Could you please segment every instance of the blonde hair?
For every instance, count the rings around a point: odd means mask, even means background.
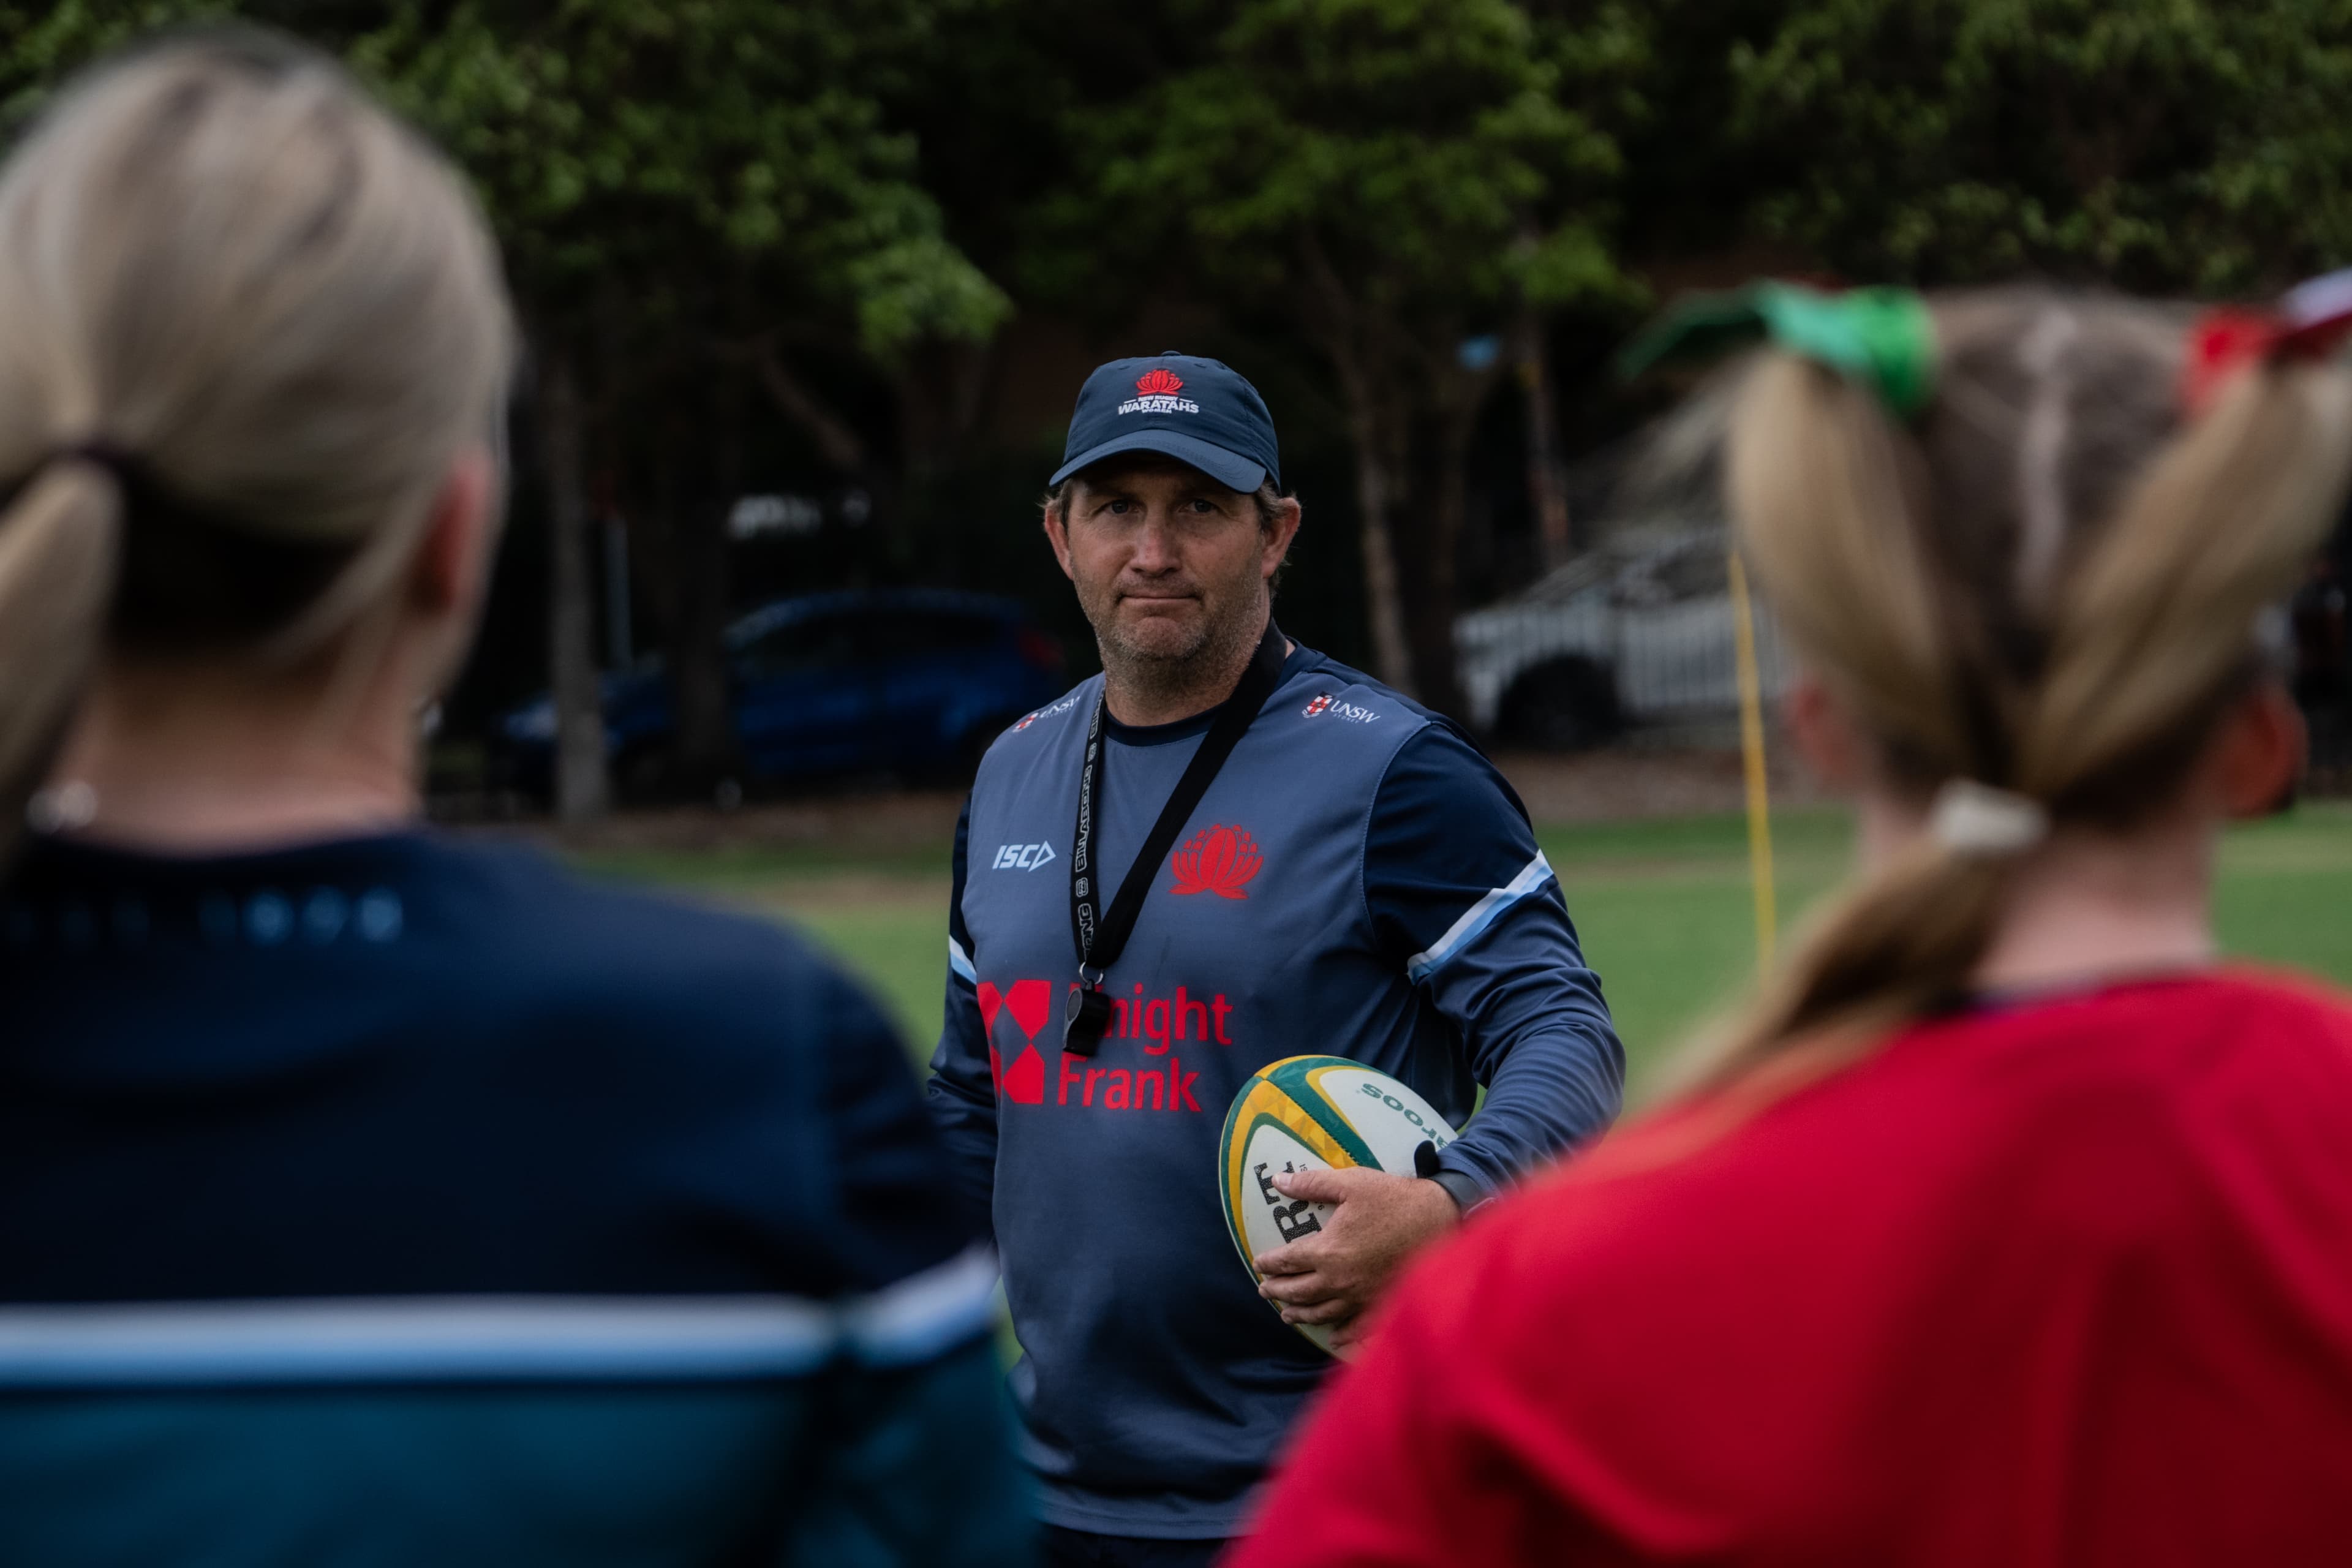
[[[449,465],[467,446],[494,440],[512,359],[513,330],[493,247],[476,206],[446,163],[323,57],[266,35],[236,33],[166,41],[95,68],[65,90],[0,172],[0,479],[17,486],[0,514],[0,847],[5,847],[102,647],[172,654],[245,651],[294,662],[330,648],[378,605],[415,544]]]
[[[1733,401],[1725,476],[1736,541],[1804,662],[1845,702],[1898,786],[1925,800],[1950,780],[1971,781],[2030,798],[2057,825],[2126,830],[2174,801],[2222,714],[2255,675],[2254,621],[2286,591],[2334,519],[2352,451],[2347,376],[2330,366],[2286,361],[2249,370],[2194,423],[2179,410],[2185,317],[2163,307],[2034,289],[1959,293],[1930,300],[1939,352],[1936,398],[1913,425],[1899,424],[1870,392],[1810,361],[1776,351],[1759,356]],[[2016,858],[1958,849],[1927,835],[1837,898],[1749,1011],[1717,1040],[1702,1079],[1756,1089],[1803,1077],[1869,1047],[1891,1025],[1960,993],[1996,930]]]

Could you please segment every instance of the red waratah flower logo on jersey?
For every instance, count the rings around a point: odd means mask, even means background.
[[[1207,891],[1230,900],[1244,900],[1248,895],[1241,889],[1261,870],[1263,858],[1250,835],[1244,828],[1215,825],[1199,834],[1174,853],[1171,863],[1177,881],[1171,890],[1180,896]]]
[[[1184,384],[1181,378],[1166,368],[1154,368],[1145,373],[1135,384],[1138,391],[1144,395],[1171,395],[1180,391]]]

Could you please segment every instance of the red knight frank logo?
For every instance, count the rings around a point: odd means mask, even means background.
[[[1139,378],[1136,384],[1138,392],[1147,396],[1159,395],[1172,395],[1181,390],[1184,384],[1181,378],[1166,368],[1152,368]]]
[[[1045,1063],[1034,1042],[1051,1012],[1052,992],[1046,981],[1026,978],[1002,989],[992,982],[977,984],[977,1001],[986,1036],[992,1076],[1004,1098],[1022,1104],[1042,1103]],[[1001,1010],[1010,1014],[1023,1038],[1023,1050],[1009,1067],[1003,1064],[995,1041],[995,1021]]]
[[[1129,994],[1111,994],[1107,1042],[1132,1042],[1136,1053],[1122,1063],[1053,1049],[1058,1029],[1040,1039],[1054,1016],[1054,985],[1042,979],[1022,979],[1004,984],[977,980],[974,988],[996,1094],[1008,1105],[1074,1107],[1082,1110],[1204,1112],[1197,1088],[1203,1069],[1184,1068],[1183,1052],[1232,1047],[1234,1007],[1223,991],[1197,992],[1188,984],[1176,984],[1171,994],[1148,995],[1143,983],[1133,983]],[[1047,1052],[1059,1059],[1050,1098],[1047,1094]],[[1209,1100],[1222,1117],[1223,1106],[1213,1094]]]
[[[1207,891],[1228,900],[1246,900],[1244,888],[1260,870],[1264,858],[1248,832],[1241,827],[1218,825],[1206,828],[1173,853],[1171,863],[1176,880],[1171,891],[1180,896]]]

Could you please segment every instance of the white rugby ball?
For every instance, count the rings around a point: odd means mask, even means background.
[[[1314,1055],[1282,1059],[1260,1070],[1243,1086],[1230,1108],[1220,1142],[1218,1178],[1229,1231],[1254,1281],[1261,1278],[1250,1260],[1265,1250],[1314,1234],[1328,1223],[1337,1205],[1288,1200],[1274,1187],[1273,1177],[1286,1171],[1364,1167],[1409,1175],[1415,1171],[1415,1151],[1425,1142],[1443,1151],[1458,1134],[1423,1099],[1396,1079],[1346,1058]],[[1319,1325],[1294,1325],[1313,1343],[1331,1353],[1331,1329]]]

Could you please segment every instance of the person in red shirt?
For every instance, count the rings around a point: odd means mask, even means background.
[[[2300,292],[2278,311],[2214,317],[2050,290],[1824,296],[1766,285],[1683,317],[1664,342],[1765,333],[1727,400],[1727,490],[1736,537],[1806,668],[1789,710],[1801,749],[1859,805],[1858,874],[1665,1109],[1496,1205],[1417,1267],[1296,1440],[1235,1568],[1478,1563],[2332,1564],[2352,1563],[2352,1005],[2317,985],[2215,963],[2208,910],[2218,825],[2278,801],[2301,760],[2296,713],[2257,649],[2257,620],[2291,589],[2341,499],[2352,431],[2352,387],[2326,356],[2344,323]]]

